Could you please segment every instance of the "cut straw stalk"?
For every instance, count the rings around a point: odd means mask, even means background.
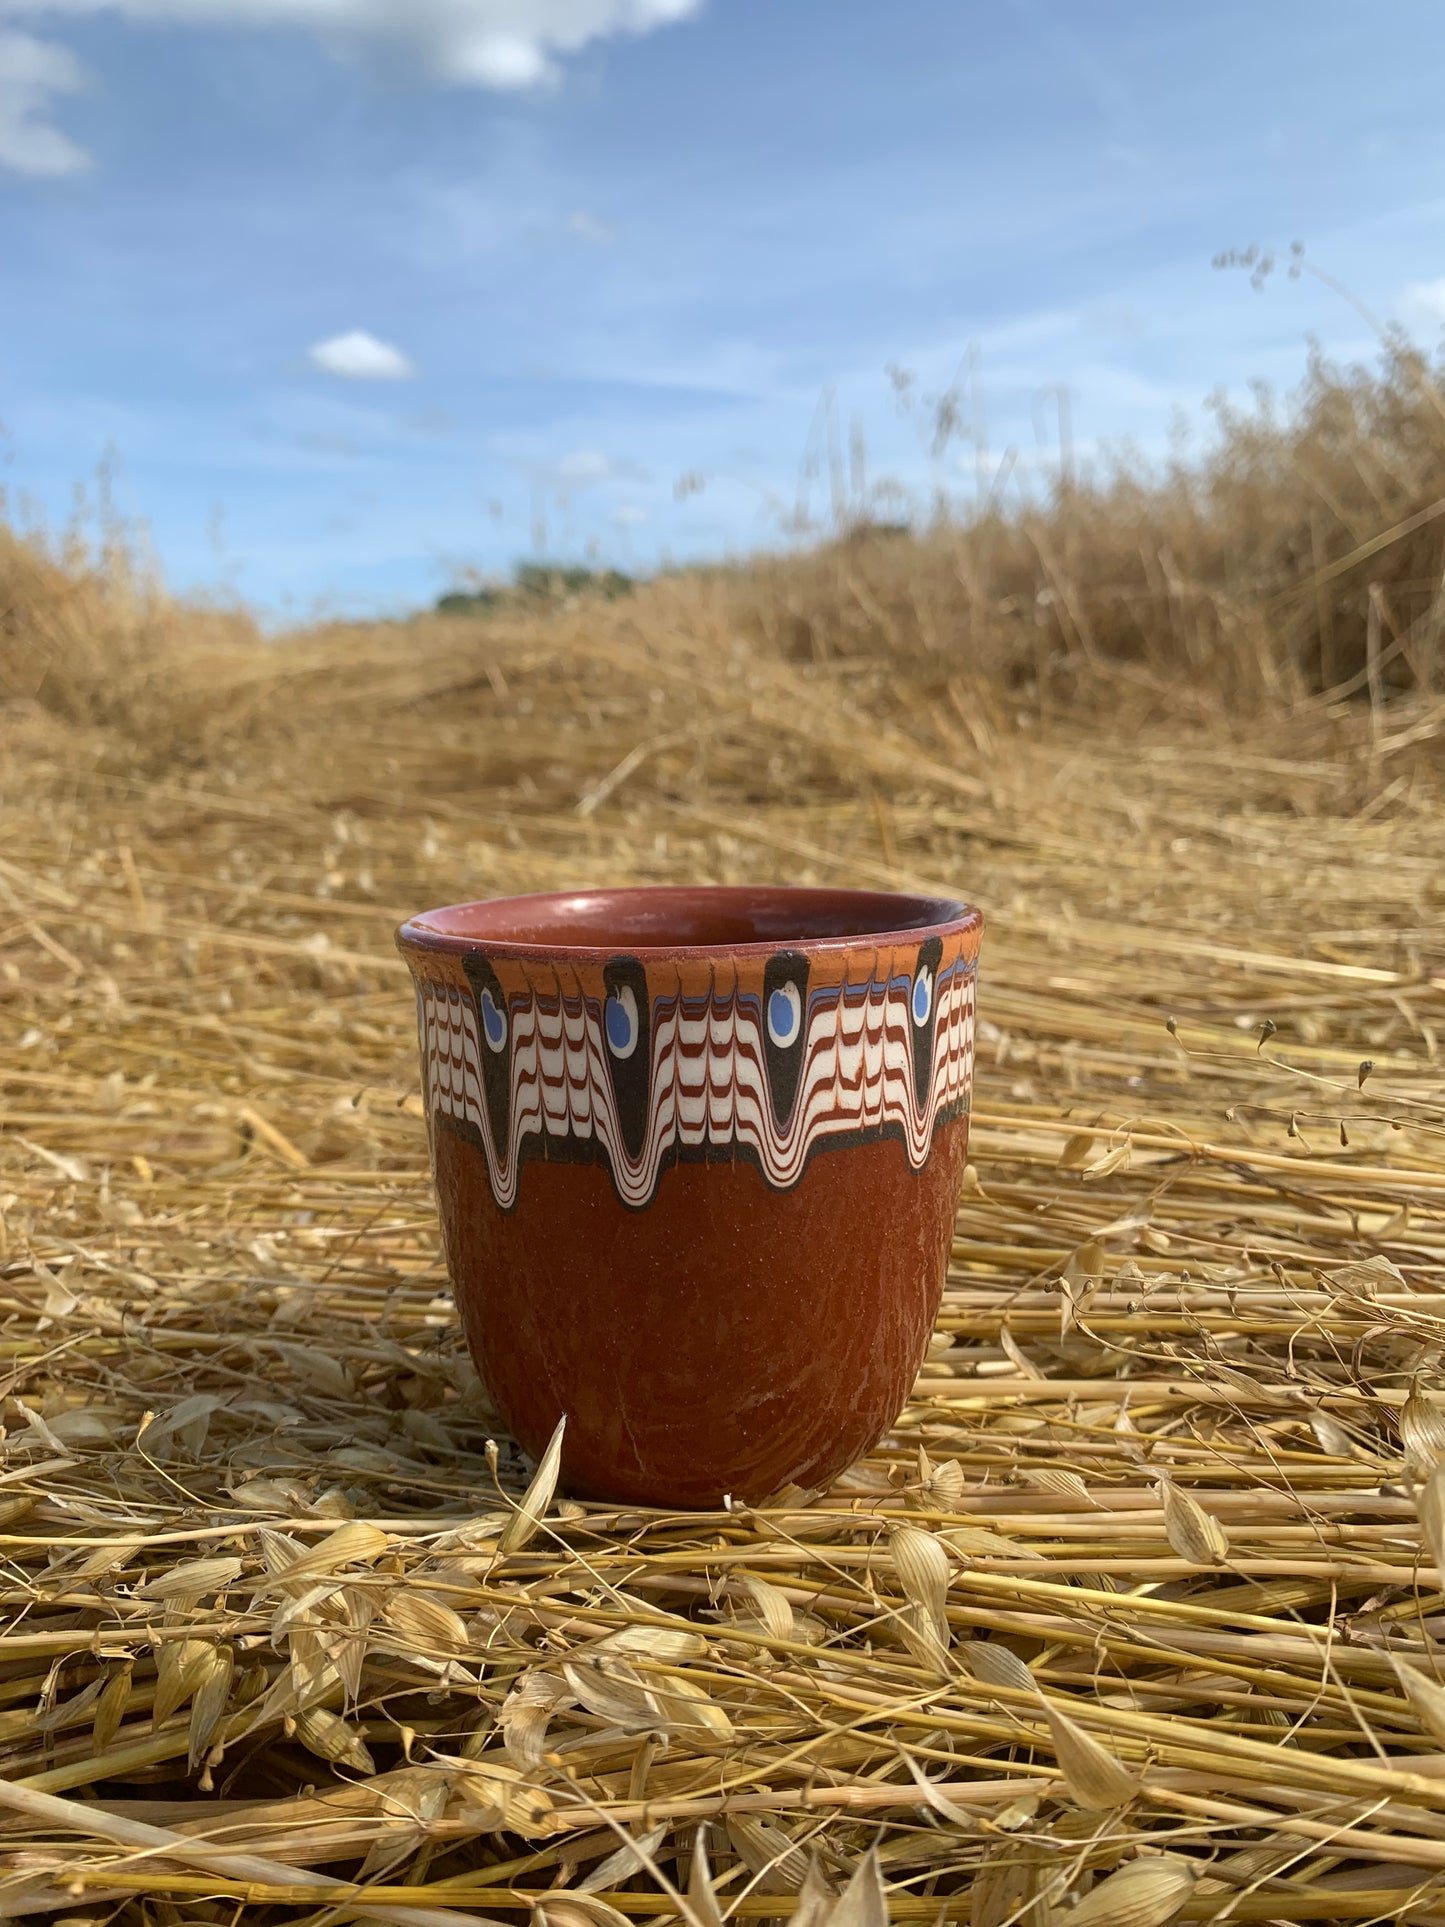
[[[567,1890],[444,1883],[434,1888],[376,1883],[366,1889],[368,1904],[335,1900],[335,1888],[317,1884],[313,1877],[280,1889],[219,1879],[177,1877],[148,1887],[144,1875],[106,1874],[106,1892],[83,1895],[90,1900],[153,1892],[179,1898],[217,1896],[256,1905],[326,1906],[329,1919],[444,1919],[456,1923],[470,1917],[438,1908],[426,1909],[422,1896],[442,1893],[465,1905],[509,1916],[568,1901]],[[1445,1893],[1423,1880],[1417,1884],[1342,1892],[1300,1890],[1237,1896],[1230,1900],[1228,1918],[1246,1921],[1366,1921],[1384,1919],[1435,1920],[1431,1905],[1445,1906]],[[906,1892],[887,1895],[887,1918],[894,1921],[970,1921],[973,1897],[967,1892],[930,1900]],[[666,1894],[594,1889],[585,1898],[629,1918],[647,1919],[677,1915],[677,1902]],[[728,1902],[728,1917],[743,1919],[793,1918],[803,1904],[798,1894],[746,1894]],[[1219,1920],[1221,1899],[1213,1895],[1184,1900],[1167,1918],[1184,1921]]]
[[[42,1827],[104,1839],[124,1847],[220,1875],[221,1879],[264,1889],[281,1889],[280,1898],[286,1899],[296,1886],[294,1870],[267,1858],[210,1846],[178,1833],[114,1814],[100,1806],[67,1801],[47,1793],[0,1780],[0,1806]],[[474,1917],[448,1909],[419,1908],[373,1903],[351,1883],[312,1874],[306,1884],[316,1890],[323,1902],[328,1899],[363,1900],[353,1910],[356,1917],[394,1923],[396,1927],[483,1927]]]

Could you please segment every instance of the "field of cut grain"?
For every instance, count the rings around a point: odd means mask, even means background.
[[[959,671],[947,648],[788,646],[787,603],[814,593],[802,572],[761,621],[687,580],[611,606],[256,643],[240,624],[126,607],[16,551],[0,731],[0,1912],[122,1923],[538,1920],[542,1927],[601,1927],[621,1919],[973,1922],[973,1927],[1445,1918],[1445,1090],[1445,802],[1438,777],[1445,708],[1426,688],[1185,724],[1114,694],[1071,720]],[[408,982],[389,939],[400,916],[435,901],[582,882],[847,879],[967,893],[987,910],[973,1147],[939,1331],[908,1408],[880,1449],[824,1496],[704,1517],[612,1511],[533,1489],[466,1361],[437,1254]]]

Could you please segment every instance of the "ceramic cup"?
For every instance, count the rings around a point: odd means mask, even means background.
[[[565,1414],[563,1487],[582,1497],[698,1509],[824,1485],[871,1448],[899,1415],[924,1356],[940,1302],[967,1143],[980,913],[959,902],[860,891],[700,887],[605,890],[488,901],[426,912],[401,926],[397,942],[415,980],[431,1151],[447,1259],[470,1349],[493,1402],[521,1446],[538,1455]]]

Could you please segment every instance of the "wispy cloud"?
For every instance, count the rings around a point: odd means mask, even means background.
[[[17,32],[0,32],[0,166],[31,176],[57,178],[81,173],[90,166],[90,157],[84,149],[49,121],[57,98],[81,92],[87,83],[83,68],[67,48]],[[8,10],[0,0],[0,14]]]
[[[347,380],[392,381],[410,379],[416,372],[409,358],[397,348],[364,330],[351,330],[316,344],[309,349],[308,358],[314,367],[325,373]]]
[[[557,464],[556,474],[559,480],[574,487],[594,485],[607,479],[613,472],[612,464],[603,452],[593,449],[578,449],[563,455]]]
[[[1445,275],[1429,281],[1411,283],[1405,290],[1403,305],[1407,319],[1417,324],[1425,324],[1437,327],[1445,326]]]
[[[617,241],[616,229],[592,213],[580,209],[572,211],[566,218],[565,225],[567,233],[576,240],[595,245],[609,245]]]
[[[703,0],[0,0],[0,17],[108,12],[141,22],[204,26],[296,27],[332,41],[348,40],[401,50],[435,76],[450,83],[504,89],[530,88],[557,78],[560,60],[603,38],[621,34],[643,34],[697,14]]]

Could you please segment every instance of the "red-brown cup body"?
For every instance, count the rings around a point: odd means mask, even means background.
[[[960,903],[862,892],[704,888],[606,891],[459,906],[411,920],[397,938],[416,982],[425,1099],[446,1257],[471,1352],[493,1403],[525,1451],[540,1454],[564,1414],[563,1484],[579,1496],[675,1508],[715,1508],[727,1498],[755,1503],[789,1486],[818,1489],[866,1452],[898,1416],[925,1353],[940,1302],[967,1145],[980,914]]]

